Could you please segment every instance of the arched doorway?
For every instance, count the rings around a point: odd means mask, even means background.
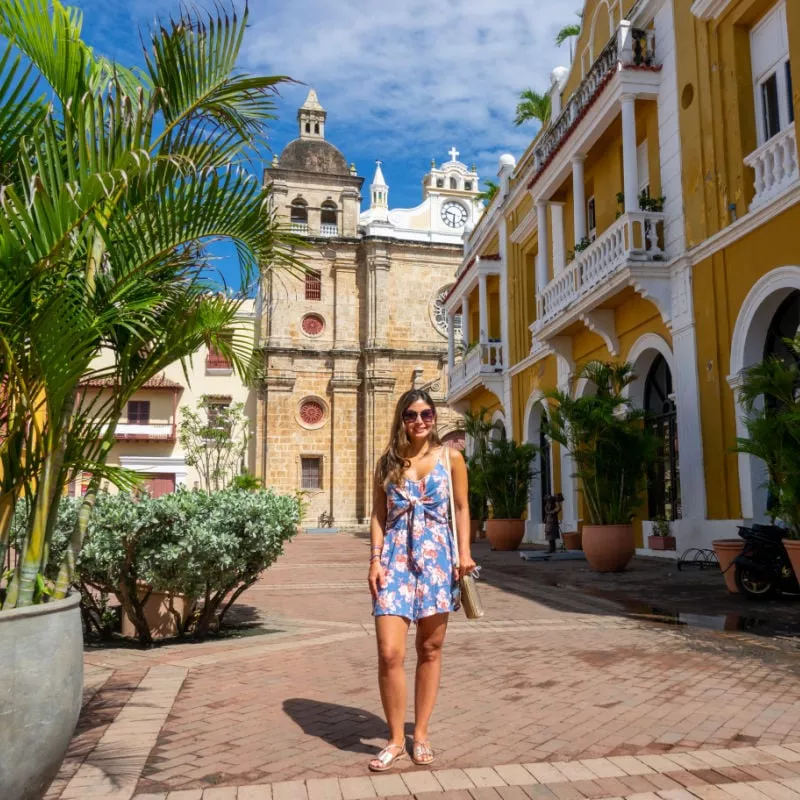
[[[659,443],[656,457],[648,471],[648,505],[649,519],[663,519],[673,521],[681,517],[681,505],[677,416],[671,371],[665,357],[659,353],[654,359],[645,379],[643,405],[647,415],[647,423]]]
[[[453,448],[462,451],[464,451],[466,447],[466,433],[462,430],[456,430],[445,434],[442,438],[442,443],[444,446]]]
[[[534,465],[536,473],[529,486],[528,509],[528,518],[536,527],[544,522],[544,498],[552,493],[552,466],[551,443],[546,431],[546,424],[547,418],[546,411],[542,403],[538,401],[529,411],[527,421],[526,442],[535,445],[538,449]],[[536,535],[542,532],[535,528],[530,533]]]
[[[797,355],[787,346],[786,341],[795,337],[800,327],[800,290],[794,290],[786,297],[778,308],[769,325],[764,346],[764,358],[772,356],[779,358],[788,364],[799,362]]]
[[[747,369],[769,355],[789,357],[782,339],[795,335],[798,321],[798,296],[800,292],[800,266],[785,266],[773,270],[762,277],[751,289],[741,306],[732,335],[729,383],[734,392],[737,437],[747,437],[746,415],[737,395]],[[741,452],[738,457],[741,518],[760,522],[768,520],[767,511],[768,501],[766,468],[761,460]]]

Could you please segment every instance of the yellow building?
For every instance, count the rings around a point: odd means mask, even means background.
[[[205,395],[216,407],[242,403],[250,424],[250,437],[246,466],[252,474],[255,468],[256,391],[235,374],[230,363],[224,356],[204,346],[192,357],[187,377],[180,362],[172,364],[162,373],[145,384],[128,403],[116,429],[115,443],[107,462],[137,472],[145,487],[156,497],[175,490],[179,486],[195,488],[200,486],[200,477],[195,467],[187,464],[185,454],[179,442],[178,431],[182,408],[196,409],[198,403]],[[254,300],[246,300],[242,303],[237,320],[238,337],[243,342],[255,343],[257,305]],[[70,485],[68,491],[71,496],[84,493],[92,477],[85,474]],[[103,381],[86,381],[83,386],[86,392],[110,392],[111,388]]]
[[[792,63],[800,65],[800,3],[788,0],[586,0],[574,64],[552,71],[552,119],[519,160],[501,157],[499,191],[469,239],[464,260],[446,305],[453,326],[458,316],[470,347],[460,360],[450,347],[448,403],[459,409],[487,407],[509,436],[541,446],[539,473],[531,485],[527,535],[530,541],[542,538],[542,495],[557,489],[565,495],[563,521],[566,531],[580,523],[581,507],[570,456],[542,438],[543,392],[559,386],[580,393],[593,390],[572,380],[579,366],[592,359],[632,362],[638,379],[629,389],[632,403],[647,410],[664,446],[648,480],[647,500],[636,526],[643,537],[656,516],[670,518],[680,551],[734,534],[737,521],[764,518],[766,503],[762,469],[748,457],[732,452],[744,424],[734,395],[743,369],[781,347],[783,337],[796,333],[800,318],[800,247],[793,236],[800,225],[800,178],[794,120],[800,76],[792,75]]]

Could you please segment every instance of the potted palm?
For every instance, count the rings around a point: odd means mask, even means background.
[[[483,529],[487,516],[487,496],[485,488],[485,467],[491,433],[493,428],[488,409],[482,407],[477,412],[469,411],[464,413],[462,421],[464,431],[470,444],[472,455],[468,458],[469,493],[468,498],[471,523],[471,529],[470,534],[473,541],[478,537]]]
[[[229,15],[220,7],[208,17],[186,11],[154,28],[145,57],[146,76],[99,58],[81,38],[81,13],[57,0],[41,3],[0,0],[0,148],[3,166],[0,199],[0,335],[2,339],[0,409],[3,436],[0,445],[0,565],[8,558],[12,568],[0,576],[0,650],[8,667],[0,684],[0,767],[4,800],[42,798],[64,755],[79,714],[82,689],[82,642],[78,595],[71,592],[76,561],[102,479],[130,488],[132,481],[106,463],[115,439],[116,426],[129,398],[168,365],[191,357],[202,345],[212,345],[245,375],[251,353],[234,328],[239,301],[210,291],[205,243],[220,238],[235,242],[247,288],[255,281],[259,265],[280,262],[283,237],[259,174],[249,174],[247,153],[265,138],[279,78],[247,76],[236,66],[248,15]],[[55,576],[45,576],[59,501],[68,483],[86,472],[93,476]],[[21,536],[12,542],[12,519],[19,504],[24,510]],[[92,381],[111,390],[103,393],[88,390]]]
[[[576,377],[588,379],[596,388],[596,393],[576,398],[564,391],[550,391],[547,396],[556,402],[547,424],[548,434],[570,452],[574,460],[588,520],[582,530],[582,545],[587,560],[593,569],[600,572],[622,571],[635,553],[635,538],[632,522],[642,498],[648,466],[656,454],[657,442],[644,424],[644,412],[633,408],[622,392],[635,378],[630,364],[616,364],[594,361],[585,365]]]
[[[527,509],[530,482],[536,474],[532,465],[538,449],[532,444],[518,444],[511,440],[502,439],[493,443],[492,448],[487,452],[484,477],[485,492],[491,505],[492,516],[487,522],[487,535],[493,550],[516,550],[524,537],[525,526],[523,517]]]
[[[746,413],[745,421],[747,436],[738,439],[736,449],[762,460],[766,466],[768,495],[767,512],[773,523],[782,524],[787,529],[784,543],[796,575],[800,575],[800,394],[800,367],[797,362],[771,356],[747,370],[739,394],[739,400]],[[786,342],[796,358],[800,358],[800,336]],[[715,548],[721,543],[715,542]]]
[[[470,518],[470,542],[476,541],[479,537],[487,517],[487,500],[484,489],[484,474],[478,459],[474,456],[467,460],[469,486],[468,493],[468,499]]]

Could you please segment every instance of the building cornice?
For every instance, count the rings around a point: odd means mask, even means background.
[[[695,0],[690,10],[697,18],[705,21],[718,19],[733,3],[733,0]]]
[[[800,202],[800,184],[793,188],[767,205],[747,214],[738,220],[696,246],[688,252],[693,266],[707,259],[717,252],[729,246],[793,206]]]

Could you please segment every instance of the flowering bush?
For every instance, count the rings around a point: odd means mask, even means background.
[[[283,552],[283,544],[295,534],[302,512],[300,498],[276,494],[271,490],[246,491],[231,489],[213,493],[181,490],[155,499],[144,496],[139,499],[124,493],[99,495],[87,531],[87,536],[77,562],[76,581],[84,596],[84,606],[94,612],[95,622],[102,616],[102,597],[114,594],[134,625],[141,644],[149,644],[152,639],[143,608],[151,591],[185,595],[199,602],[198,612],[191,620],[193,634],[200,639],[219,626],[231,605]],[[48,578],[53,575],[74,525],[81,499],[63,498],[53,537]],[[100,594],[101,602],[98,606],[91,589]],[[180,634],[185,633],[178,619]]]

